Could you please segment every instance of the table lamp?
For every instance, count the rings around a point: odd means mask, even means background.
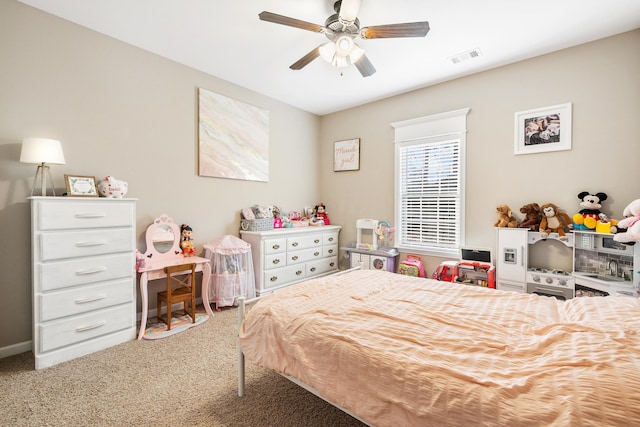
[[[32,197],[38,178],[40,174],[41,195],[46,197],[47,187],[46,176],[49,175],[49,180],[51,181],[49,169],[49,164],[65,164],[65,160],[60,141],[51,139],[41,138],[25,138],[22,143],[20,162],[34,164],[38,164],[34,181],[31,192]],[[55,197],[55,190],[52,183],[51,186]]]

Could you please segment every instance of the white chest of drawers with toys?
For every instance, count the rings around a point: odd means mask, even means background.
[[[251,245],[257,296],[265,295],[279,289],[310,278],[328,274],[338,270],[338,238],[341,227],[334,225],[276,229],[265,231],[240,231],[240,237]]]

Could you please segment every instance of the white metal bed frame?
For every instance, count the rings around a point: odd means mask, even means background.
[[[238,359],[238,396],[243,397],[245,393],[245,357],[240,347],[239,337],[241,326],[246,312],[250,306],[268,295],[258,297],[247,300],[245,297],[238,297],[238,341],[237,345]],[[280,373],[278,374],[308,391],[335,407],[361,422],[369,426],[373,426],[364,421],[356,415],[322,396],[315,388],[293,377]],[[351,271],[360,269],[360,266],[345,270],[339,271],[329,275],[340,275]]]

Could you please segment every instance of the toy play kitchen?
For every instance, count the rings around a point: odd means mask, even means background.
[[[356,223],[357,241],[348,243],[346,247],[340,248],[345,251],[345,256],[349,261],[349,268],[358,267],[365,269],[374,269],[395,272],[397,259],[399,255],[398,251],[395,247],[389,246],[392,242],[390,226],[386,221],[382,221],[375,219],[358,219]],[[365,241],[371,241],[371,243],[365,243]]]

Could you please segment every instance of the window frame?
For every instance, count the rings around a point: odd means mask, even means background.
[[[394,204],[396,223],[396,245],[401,252],[448,258],[459,258],[461,249],[465,244],[465,204],[466,150],[466,117],[470,108],[457,110],[394,123],[391,124],[395,129],[395,137]],[[436,245],[425,243],[412,244],[405,241],[406,232],[403,221],[403,205],[402,172],[401,163],[403,150],[420,146],[428,146],[436,144],[443,146],[452,142],[458,143],[458,180],[457,197],[453,197],[458,203],[456,225],[458,231],[456,240],[450,245]]]

